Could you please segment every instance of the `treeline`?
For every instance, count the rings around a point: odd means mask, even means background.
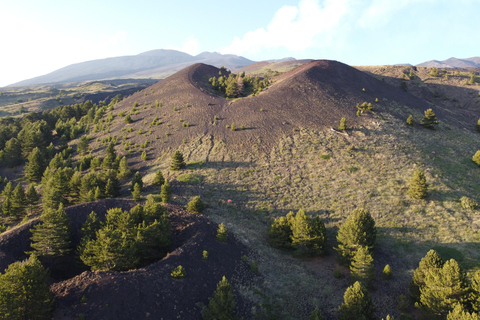
[[[258,77],[245,76],[245,72],[239,73],[241,74],[228,73],[225,68],[221,68],[219,72],[219,77],[213,77],[209,79],[209,83],[212,85],[213,89],[222,93],[229,98],[234,98],[242,95],[246,92],[253,92],[254,95],[267,88],[270,83],[267,76],[263,80]],[[223,75],[222,71],[229,74]]]
[[[101,102],[97,105],[89,101],[80,104],[61,106],[55,108],[51,110],[46,110],[41,113],[30,113],[20,118],[5,117],[0,119],[0,162],[3,166],[10,167],[14,167],[23,163],[28,159],[34,148],[38,147],[45,159],[51,159],[55,153],[59,152],[67,148],[67,143],[82,133],[88,131],[89,125],[98,123],[102,118],[108,107],[113,108],[113,105],[122,99],[121,95],[117,95],[108,106]],[[52,145],[53,137],[53,129],[61,140],[57,149]]]

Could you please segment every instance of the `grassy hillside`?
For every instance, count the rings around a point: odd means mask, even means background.
[[[409,283],[419,260],[433,247],[446,259],[455,258],[467,271],[474,272],[480,267],[479,211],[462,208],[459,199],[465,196],[480,202],[480,168],[470,160],[479,147],[480,135],[474,128],[478,119],[479,83],[465,84],[466,74],[453,73],[446,79],[428,76],[431,70],[418,67],[412,80],[408,78],[410,67],[367,67],[356,69],[334,61],[314,61],[273,78],[270,86],[258,95],[227,99],[209,86],[208,79],[219,74],[219,68],[197,64],[123,100],[105,115],[105,120],[90,129],[92,154],[102,157],[110,137],[118,137],[117,154],[127,156],[130,166],[141,172],[148,187],[144,193],[159,193],[159,189],[150,185],[158,169],[172,182],[174,208],[183,208],[197,194],[209,205],[203,214],[212,224],[224,223],[241,245],[247,247],[245,260],[250,264],[254,280],[234,272],[231,276],[246,280],[235,282],[235,289],[240,295],[244,319],[306,319],[317,305],[328,319],[335,319],[346,288],[351,284],[349,270],[337,262],[336,235],[338,228],[354,208],[364,208],[371,213],[376,222],[378,233],[377,246],[374,253],[377,290],[370,291],[380,319],[388,314],[398,317],[397,302],[401,294],[408,295]],[[329,255],[315,258],[294,258],[291,253],[272,248],[267,243],[267,231],[273,219],[299,209],[324,220],[329,238]],[[109,288],[119,288],[120,276],[111,284],[106,273],[100,289],[95,287],[96,274],[86,273],[55,286],[65,311],[73,297],[81,297],[81,292],[94,292],[96,297]],[[413,200],[407,193],[414,170],[424,170],[429,185],[427,199]],[[434,131],[418,125],[427,108],[432,108],[440,122]],[[178,172],[169,170],[171,154],[179,149],[186,158],[187,168]],[[356,116],[356,105],[365,101],[373,103],[373,111]],[[125,287],[134,290],[138,274],[131,277],[125,272]],[[391,265],[393,280],[382,280],[381,273],[386,264]],[[337,130],[341,116],[347,119],[348,131]],[[409,126],[404,122],[411,113],[415,125]],[[418,315],[412,305],[407,313],[416,319]],[[89,305],[85,310],[94,316],[96,308]],[[128,113],[134,122],[127,125],[124,119]],[[189,250],[175,253],[187,259]],[[147,161],[140,158],[143,151],[147,152]],[[243,249],[235,249],[236,260]],[[333,277],[336,270],[342,277]]]

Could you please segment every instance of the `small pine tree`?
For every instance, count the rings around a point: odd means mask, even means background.
[[[360,281],[364,286],[368,288],[372,287],[374,278],[375,279],[373,258],[369,252],[368,248],[361,246],[357,249],[352,261],[350,268],[352,279],[354,281]]]
[[[236,306],[235,297],[234,299],[233,289],[231,285],[225,277],[224,275],[221,281],[217,285],[217,287],[213,295],[209,300],[209,304],[207,305],[203,311],[203,320],[215,320],[219,319],[226,320],[232,320],[236,319],[233,313]]]
[[[141,157],[142,160],[145,161],[146,161],[148,156],[147,157],[147,152],[145,151],[143,151]]]
[[[344,295],[344,302],[339,308],[338,320],[355,320],[359,319],[372,320],[376,319],[375,314],[375,308],[366,288],[359,282],[357,280],[352,286],[348,287]]]
[[[268,234],[268,240],[270,245],[276,248],[292,248],[292,236],[293,234],[292,230],[292,226],[294,217],[294,212],[289,212],[286,217],[280,217],[275,219],[272,223],[269,229]]]
[[[118,179],[128,179],[131,175],[132,172],[131,171],[128,165],[128,162],[125,156],[120,160],[118,172],[117,178],[118,176]]]
[[[172,160],[170,168],[171,171],[177,171],[182,169],[186,167],[186,165],[184,161],[183,154],[179,151],[177,150],[172,156]]]
[[[480,117],[477,121],[476,128],[477,131],[480,132]],[[480,91],[479,94],[480,96]]]
[[[204,209],[205,205],[199,196],[195,196],[188,204],[187,211],[192,213],[197,214],[199,213]]]
[[[25,197],[26,198],[26,202],[30,209],[30,213],[32,214],[37,207],[39,199],[39,196],[33,184],[29,184]]]
[[[127,114],[124,119],[126,124],[130,124],[134,122],[133,121],[130,115],[131,114]]]
[[[102,165],[103,169],[111,169],[115,167],[115,161],[117,156],[114,147],[115,146],[114,142],[110,142],[106,149],[105,154],[105,156]]]
[[[21,184],[19,182],[15,188],[12,195],[11,199],[12,205],[12,216],[14,219],[18,219],[24,216],[26,212],[25,213],[26,202],[26,198],[24,190]]]
[[[160,196],[163,203],[168,203],[171,197],[171,188],[170,184],[168,180],[165,180],[165,182],[161,187],[161,189]]]
[[[392,279],[393,275],[391,269],[391,268],[388,263],[386,266],[385,264],[384,270],[383,268],[382,275],[383,279],[388,280]]]
[[[423,119],[422,119],[420,123],[423,127],[431,129],[434,129],[434,125],[438,124],[439,122],[436,118],[436,116],[432,109],[427,109],[424,113],[425,115]]]
[[[41,223],[31,229],[32,235],[31,239],[32,241],[31,246],[39,256],[49,256],[56,257],[68,254],[71,250],[69,219],[62,205],[56,210],[45,210],[40,217]]]
[[[420,260],[419,267],[415,270],[410,287],[410,294],[413,299],[418,302],[420,301],[420,291],[425,285],[425,279],[428,273],[432,272],[435,269],[440,269],[443,265],[443,261],[436,251],[432,249],[427,253],[425,257]]]
[[[409,76],[409,77],[412,81],[415,77],[415,72],[414,74],[413,69],[410,69]]]
[[[141,194],[141,189],[139,184],[137,182],[134,187],[134,189],[132,193],[133,198],[136,202],[140,201],[142,197]]]
[[[47,282],[48,278],[48,270],[43,267],[36,255],[31,255],[29,259],[22,262],[17,262],[10,264],[3,274],[0,274],[0,319],[31,319],[46,320],[51,319],[54,306],[54,297]]]
[[[423,171],[418,171],[418,170],[414,172],[414,176],[411,180],[410,182],[410,186],[407,192],[412,198],[417,199],[422,199],[426,198],[427,194],[427,190],[428,184],[426,183],[426,179],[424,174]]]
[[[368,211],[361,209],[354,209],[344,223],[340,226],[337,237],[339,244],[337,248],[335,248],[345,260],[350,261],[360,246],[366,247],[370,250],[374,249],[376,238],[376,229],[374,220]]]
[[[480,150],[478,150],[474,155],[472,158],[472,161],[476,163],[479,167],[480,165]]]
[[[346,120],[343,116],[340,121],[340,124],[338,130],[347,130],[347,127]]]
[[[98,185],[95,189],[94,196],[94,200],[98,200],[103,198],[103,195],[101,190],[99,186]]]
[[[142,177],[138,171],[137,171],[132,179],[130,190],[132,193],[134,190],[134,188],[135,184],[139,184],[140,188],[140,190],[143,189],[143,182]]]
[[[407,125],[413,126],[413,115],[409,115],[409,116],[406,121]]]
[[[218,226],[217,232],[216,239],[222,242],[226,242],[228,239],[228,235],[226,226],[222,223],[218,225]]]
[[[326,320],[317,306],[311,314],[310,313],[309,320]]]
[[[165,183],[165,179],[161,171],[159,169],[156,173],[153,181],[153,185],[156,186],[161,186]]]
[[[38,147],[35,147],[32,151],[28,157],[28,161],[24,169],[24,174],[28,181],[33,182],[39,182],[41,179],[46,167],[46,161],[45,157],[42,153]]]
[[[480,320],[480,314],[478,314],[474,312],[471,313],[465,310],[462,304],[457,304],[448,314],[446,320]]]

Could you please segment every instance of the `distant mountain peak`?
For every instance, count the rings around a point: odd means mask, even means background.
[[[442,61],[436,60],[432,60],[421,63],[415,66],[426,67],[449,68],[476,68],[480,67],[480,57],[477,57],[461,59],[454,57],[452,57]]]

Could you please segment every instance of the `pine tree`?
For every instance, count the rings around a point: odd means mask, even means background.
[[[480,315],[474,312],[471,313],[465,310],[461,304],[457,304],[453,309],[453,310],[448,313],[446,320],[480,320]]]
[[[144,150],[142,153],[141,158],[143,161],[146,161],[148,157],[147,154],[148,153]]]
[[[236,306],[235,297],[234,299],[233,289],[227,279],[223,276],[221,281],[217,285],[217,287],[213,295],[209,300],[209,304],[203,311],[203,319],[206,320],[232,320],[236,319],[233,313]]]
[[[153,182],[153,185],[156,186],[162,186],[164,184],[165,180],[165,179],[161,171],[159,170],[158,170],[155,175]]]
[[[364,286],[368,288],[372,287],[374,278],[375,279],[373,258],[369,252],[368,248],[361,246],[357,250],[352,260],[350,268],[352,280],[361,282]]]
[[[126,124],[130,124],[134,122],[133,121],[130,115],[131,114],[127,114],[124,119]]]
[[[64,196],[69,193],[67,176],[66,176],[64,171],[58,168],[47,180],[44,184],[42,204],[45,209],[57,210],[60,204],[67,205],[67,198]]]
[[[433,129],[434,129],[434,125],[439,123],[437,119],[436,120],[436,116],[432,109],[427,109],[424,113],[425,115],[423,119],[421,120],[420,124],[426,128]]]
[[[480,150],[478,150],[474,155],[472,158],[472,161],[476,163],[479,167],[480,165]]]
[[[299,210],[292,222],[291,228],[292,228],[292,245],[297,248],[300,255],[320,255],[324,253],[326,241],[326,230],[324,224],[318,216],[314,218],[308,217],[305,214],[303,210]]]
[[[218,226],[217,232],[216,239],[222,242],[226,242],[228,239],[228,234],[226,226],[222,223],[218,225]]]
[[[197,214],[199,213],[204,209],[205,205],[199,196],[196,196],[189,202],[187,207],[187,211],[192,213]]]
[[[338,130],[347,130],[347,127],[346,120],[343,116],[340,121],[340,124]]]
[[[12,183],[7,180],[7,182],[3,182],[6,184],[2,192],[2,194],[4,197],[5,198],[10,198],[13,194],[13,188]],[[5,179],[7,179],[6,176]]]
[[[423,171],[418,170],[414,172],[414,175],[410,182],[410,185],[408,191],[407,191],[410,196],[415,199],[422,199],[426,198],[427,194],[427,190],[428,184],[426,183],[426,179],[424,174]]]
[[[18,219],[22,217],[26,214],[25,207],[26,209],[26,198],[24,190],[21,184],[19,183],[14,190],[11,198],[12,206],[12,216],[14,219]]]
[[[44,156],[38,147],[33,149],[28,158],[28,161],[24,169],[24,174],[28,181],[33,182],[39,182],[41,179],[46,167],[46,162]]]
[[[124,180],[122,179],[127,179],[130,177],[132,172],[131,171],[128,165],[128,162],[125,156],[120,161],[119,165],[118,178]]]
[[[115,146],[114,142],[110,142],[106,149],[105,154],[104,160],[103,161],[102,166],[104,170],[111,169],[113,169],[115,166],[115,160],[117,156],[115,150],[114,146]]]
[[[89,138],[87,135],[83,135],[79,140],[79,141],[77,145],[77,153],[80,155],[84,155],[88,152],[89,146]]]
[[[274,220],[269,229],[268,234],[268,240],[270,245],[276,248],[292,248],[292,234],[293,236],[292,227],[294,217],[294,213],[290,211],[285,217],[279,217]]]
[[[177,171],[182,169],[186,167],[186,165],[184,161],[183,154],[179,151],[178,150],[172,155],[172,159],[170,169],[172,171]]]
[[[165,180],[165,183],[162,185],[160,194],[162,202],[164,203],[168,203],[171,197],[171,188],[170,184],[168,180]]]
[[[12,204],[11,197],[4,197],[4,199],[2,205],[2,212],[4,217],[11,217],[13,214],[13,209]]]
[[[422,305],[430,311],[436,314],[445,314],[452,310],[456,304],[464,304],[468,302],[469,294],[469,290],[464,272],[461,269],[456,260],[452,259],[446,262],[441,269],[433,269],[425,275],[425,286],[420,288],[420,301]]]
[[[359,247],[363,246],[368,248],[370,252],[374,248],[376,239],[376,231],[375,222],[368,211],[361,209],[354,209],[345,222],[340,226],[337,237],[339,244],[336,249],[342,257],[348,261],[352,259]]]
[[[384,280],[388,280],[392,279],[393,276],[390,265],[388,263],[384,268],[382,272],[382,276]]]
[[[95,189],[94,198],[96,200],[102,199],[103,197],[102,191],[101,190],[99,186],[98,185]]]
[[[32,319],[47,320],[51,319],[54,305],[54,298],[47,283],[48,276],[48,272],[42,265],[35,255],[31,255],[29,259],[22,262],[16,262],[9,265],[4,274],[0,274],[0,318],[16,320],[25,319]]]
[[[137,183],[136,183],[132,192],[133,200],[138,202],[139,201],[140,201],[142,197],[141,194],[141,189],[139,184]]]
[[[97,214],[93,211],[92,211],[87,218],[85,222],[82,226],[80,232],[82,240],[82,241],[87,240],[94,240],[96,237],[96,232],[102,228],[103,224],[101,220],[99,219]]]
[[[339,311],[338,320],[375,320],[375,308],[366,288],[359,282],[357,280],[352,286],[348,287],[344,295],[344,303],[339,307]]]
[[[143,189],[143,182],[142,177],[138,171],[137,171],[132,179],[130,190],[132,193],[134,190],[134,188],[135,184],[139,184],[140,190]]]
[[[420,301],[420,289],[425,286],[425,279],[427,274],[433,270],[442,268],[443,264],[443,261],[436,251],[432,249],[427,253],[425,257],[421,259],[419,266],[415,271],[412,281],[410,285],[410,293],[413,299],[418,302]]]
[[[311,314],[310,313],[309,320],[325,320],[325,319],[322,314],[318,307],[317,306]]]
[[[13,137],[5,143],[5,148],[4,146],[3,153],[2,161],[6,167],[14,167],[22,163],[22,152],[20,140],[14,137]]]
[[[413,115],[410,114],[406,121],[407,125],[408,125],[412,126],[413,124]]]
[[[39,196],[33,184],[29,184],[27,191],[25,195],[26,200],[26,204],[28,205],[30,210],[30,214],[31,214],[36,210],[38,206]]]
[[[49,209],[44,211],[40,217],[41,223],[31,229],[32,235],[31,239],[32,241],[31,246],[39,256],[46,256],[57,257],[67,255],[71,250],[71,242],[70,240],[71,236],[69,223],[69,219],[61,204],[60,207],[56,210]]]

